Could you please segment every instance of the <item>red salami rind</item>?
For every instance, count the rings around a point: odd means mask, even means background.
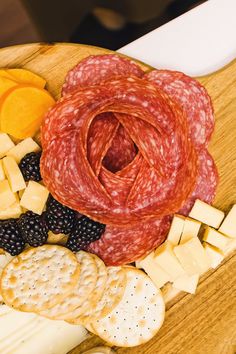
[[[137,224],[141,216],[144,221],[160,218],[177,211],[192,191],[195,183],[196,169],[196,162],[193,149],[188,134],[185,114],[164,94],[160,92],[154,85],[137,78],[125,78],[125,77],[85,89],[79,90],[61,99],[48,114],[42,127],[43,152],[41,160],[41,171],[45,184],[53,196],[63,204],[103,223],[115,226],[124,227]],[[91,124],[96,116],[107,111],[113,113],[128,132],[129,116],[133,116],[134,120],[139,120],[150,124],[164,138],[159,147],[161,153],[166,159],[159,159],[159,165],[148,160],[148,146],[139,144],[139,152],[147,163],[147,169],[149,169],[150,183],[139,183],[139,190],[134,194],[132,199],[128,198],[127,202],[122,202],[118,205],[113,201],[111,196],[94,172],[88,161],[87,150],[87,141]],[[153,169],[162,176],[161,187],[156,185],[156,180],[151,178]],[[166,177],[164,172],[172,171],[171,181]],[[137,128],[140,134],[145,135],[145,123],[141,132],[138,124]],[[160,191],[164,191],[162,197],[158,198]],[[118,113],[122,113],[122,123],[120,118]],[[170,192],[172,188],[179,192]],[[162,165],[162,172],[157,170]],[[146,201],[139,204],[139,200]],[[191,158],[188,157],[191,151]]]
[[[216,190],[219,182],[219,177],[218,173],[217,168],[213,159],[209,152],[205,149],[199,152],[198,157],[198,173],[196,183],[194,190],[183,206],[180,210],[179,213],[186,216],[188,215],[192,208],[196,199],[199,199],[209,204],[212,203],[216,194]]]
[[[100,84],[102,82],[112,79],[117,76],[133,76],[142,77],[144,74],[143,70],[134,62],[118,55],[114,54],[109,54],[107,55],[93,55],[86,58],[82,60],[79,64],[69,71],[65,79],[64,84],[62,88],[62,96],[71,92],[76,88],[87,87],[94,85]]]
[[[94,242],[89,245],[88,251],[96,254],[101,257],[107,266],[116,266],[130,263],[145,256],[162,243],[165,239],[170,226],[170,217],[167,216],[162,219],[149,222],[141,222],[135,226],[129,227],[125,229],[117,227],[107,226],[105,232],[100,240]]]
[[[145,78],[156,85],[165,92],[185,110],[187,116],[189,127],[189,135],[192,141],[197,148],[206,147],[208,144],[214,129],[214,118],[212,102],[205,88],[196,80],[180,72],[167,70],[154,70],[145,75]]]

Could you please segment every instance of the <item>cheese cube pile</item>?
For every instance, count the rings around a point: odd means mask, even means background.
[[[42,213],[45,207],[49,192],[42,184],[30,181],[26,187],[26,184],[20,169],[18,165],[23,157],[28,153],[40,151],[40,147],[32,138],[28,138],[21,141],[16,145],[14,143],[8,135],[4,133],[0,133],[0,220],[5,220],[11,218],[19,218],[22,213],[28,210],[30,210],[38,214]]]
[[[199,277],[211,268],[216,268],[222,261],[227,251],[233,249],[229,247],[236,239],[236,205],[234,205],[226,217],[223,212],[197,199],[188,217],[177,215],[174,216],[172,222],[166,241],[149,255],[145,258],[136,262],[136,266],[145,270],[158,288],[162,288],[167,283],[171,281],[173,288],[193,294],[196,292]],[[204,225],[204,233],[201,242],[198,236],[202,225]]]

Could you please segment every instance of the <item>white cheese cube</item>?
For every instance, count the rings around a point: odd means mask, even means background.
[[[180,263],[176,257],[173,251],[173,247],[170,242],[166,241],[156,249],[154,256],[154,259],[157,264],[169,275],[171,281],[175,280],[175,279],[184,274],[185,274],[185,272]]]
[[[212,245],[224,251],[231,240],[229,237],[225,236],[219,232],[214,229],[207,227],[203,236],[203,240]]]
[[[0,211],[2,211],[9,207],[14,203],[17,201],[16,196],[12,191],[9,184],[8,180],[4,180],[0,182]]]
[[[179,290],[184,291],[188,293],[195,294],[197,286],[199,280],[199,276],[198,274],[192,275],[188,275],[186,274],[176,279],[173,283],[173,287]]]
[[[219,231],[226,235],[230,237],[236,238],[236,203],[231,209],[226,217],[223,222],[219,229]]]
[[[143,259],[138,261],[136,261],[136,267],[141,268],[145,269],[144,270],[152,280],[155,285],[159,289],[170,280],[170,276],[154,261],[154,252],[153,252]]]
[[[46,187],[45,187],[38,183],[33,181],[29,181],[28,185],[25,190],[23,194],[21,199],[20,204],[23,208],[30,210],[37,214],[41,215],[45,206],[49,193]]]
[[[13,192],[16,192],[26,188],[26,184],[24,180],[23,176],[15,160],[11,157],[7,157],[3,158],[3,165],[5,173],[9,182],[11,188]]]
[[[215,268],[223,261],[224,257],[224,256],[223,252],[215,247],[204,242],[203,245],[204,248],[210,260],[211,267],[214,268]]]
[[[4,220],[12,218],[19,218],[19,217],[22,213],[23,212],[21,207],[19,203],[18,197],[16,194],[16,197],[17,201],[10,206],[4,210],[0,210],[0,220]]]
[[[13,147],[15,146],[15,145],[8,135],[5,133],[0,133],[0,158],[4,157],[9,150]]]
[[[185,218],[183,216],[179,215],[174,215],[167,238],[167,240],[173,244],[174,245],[178,245],[178,244],[180,240],[184,225]]]
[[[179,261],[186,272],[190,275],[200,274],[200,275],[207,271],[210,267],[210,262],[206,253],[200,241],[197,237],[195,237],[183,244],[174,247],[174,252]]]
[[[201,222],[194,220],[190,218],[186,218],[184,224],[182,233],[181,237],[180,244],[182,244],[190,240],[191,238],[196,237],[197,237],[201,226]]]
[[[6,177],[5,178],[5,173],[3,167],[3,162],[4,161],[0,160],[0,181],[3,181]]]
[[[12,148],[7,152],[7,156],[12,156],[19,165],[20,160],[27,154],[32,152],[36,152],[40,151],[40,146],[31,138],[27,138],[25,139]]]
[[[204,202],[200,200],[196,200],[196,201],[190,213],[189,212],[189,217],[190,217],[199,221],[207,225],[217,228],[219,227],[224,217],[224,213],[221,211]]]

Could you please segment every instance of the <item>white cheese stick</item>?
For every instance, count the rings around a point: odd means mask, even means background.
[[[207,228],[204,233],[203,237],[203,241],[205,241],[213,246],[217,247],[218,248],[223,251],[227,248],[228,245],[231,240],[229,237],[225,236],[219,232],[212,228],[208,227]]]
[[[223,261],[224,257],[224,255],[222,251],[211,245],[204,242],[203,245],[204,248],[210,260],[211,268],[215,268]]]
[[[182,244],[190,240],[191,238],[196,237],[197,237],[201,226],[201,222],[194,220],[190,218],[186,218],[184,222],[183,229],[180,241],[180,244]]]
[[[191,275],[186,274],[176,279],[173,283],[173,287],[179,290],[184,291],[188,293],[195,294],[197,287],[199,279],[199,274]]]
[[[174,215],[170,228],[167,238],[167,241],[171,242],[171,244],[176,245],[178,245],[179,242],[181,237],[182,232],[184,227],[185,219],[183,216],[179,215]]]

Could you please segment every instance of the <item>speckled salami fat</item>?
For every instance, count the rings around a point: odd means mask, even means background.
[[[214,120],[213,109],[210,97],[204,87],[196,80],[180,72],[167,70],[154,70],[145,75],[145,78],[156,85],[165,92],[176,102],[183,108],[186,113],[189,127],[189,135],[196,148],[206,147],[212,134],[214,127]]]
[[[88,57],[84,59],[68,73],[65,79],[65,82],[62,88],[62,96],[73,91],[74,89],[84,87],[88,87],[92,85],[97,85],[104,81],[110,80],[117,76],[133,76],[142,77],[144,74],[143,70],[134,62],[118,55],[114,54],[109,54],[107,55],[93,55]]]
[[[174,102],[170,101],[167,95],[148,82],[135,77],[129,78],[124,77],[101,84],[75,91],[63,97],[49,112],[42,126],[42,138],[43,152],[41,160],[41,172],[45,183],[51,194],[63,204],[105,224],[121,227],[125,227],[139,223],[142,216],[143,221],[154,220],[175,212],[179,209],[192,191],[195,183],[197,165],[195,153],[191,141],[188,137],[188,128],[185,115]],[[137,147],[140,160],[136,175],[129,175],[132,162],[123,169],[124,173],[117,179],[115,174],[111,174],[109,182],[101,171],[104,152],[111,145],[114,137],[113,130],[115,126],[113,116],[123,127]],[[90,129],[99,117],[106,112],[112,112],[112,118],[104,117],[104,135],[102,141],[93,145]],[[132,179],[131,183],[126,183],[127,179]]]
[[[143,257],[162,243],[165,239],[170,226],[170,217],[167,217],[149,222],[140,223],[136,226],[128,227],[126,229],[117,227],[107,226],[106,230],[101,239],[90,244],[88,250],[102,258],[106,265],[118,265],[127,264]]]

